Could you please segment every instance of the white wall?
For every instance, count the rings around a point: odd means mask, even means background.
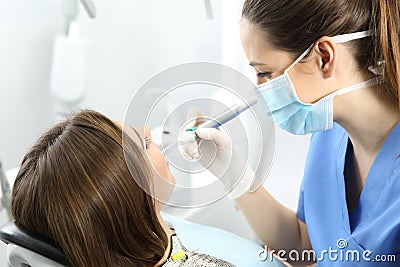
[[[183,0],[161,1],[112,1],[100,0],[96,2],[98,9],[98,16],[94,22],[82,16],[81,22],[83,34],[93,41],[89,57],[90,63],[87,97],[82,105],[96,108],[111,116],[122,120],[130,100],[137,89],[149,78],[167,68],[183,63],[197,61],[205,61],[220,62],[221,33],[219,21],[206,19],[203,1],[187,1]],[[215,12],[219,12],[219,5],[215,5]]]
[[[48,83],[53,42],[53,36],[61,30],[62,24],[61,13],[59,7],[61,0],[0,0],[0,7],[0,124],[0,158],[3,162],[6,169],[12,168],[18,165],[21,157],[27,148],[45,127],[51,123],[53,112],[51,106],[51,100],[48,91]]]
[[[117,1],[97,0],[98,18],[90,21],[82,11],[78,19],[81,26],[82,36],[90,41],[89,61],[86,94],[82,106],[96,109],[118,119],[122,120],[130,99],[135,91],[149,78],[164,69],[182,63],[196,61],[220,61],[221,30],[219,19],[207,20],[202,0],[194,1],[175,0],[165,1],[143,1],[121,0]],[[25,151],[42,130],[50,125],[54,118],[54,112],[49,91],[49,83],[53,42],[56,35],[63,33],[62,0],[0,0],[0,59],[0,119],[1,123],[0,156],[6,169],[16,167]],[[217,14],[220,5],[213,5]]]

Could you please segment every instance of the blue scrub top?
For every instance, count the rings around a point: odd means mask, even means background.
[[[332,130],[317,133],[312,136],[303,179],[301,189],[297,215],[300,220],[306,223],[312,246],[319,266],[400,266],[400,122],[396,125],[386,139],[372,165],[355,210],[349,215],[347,207],[344,174],[345,159],[349,140],[348,135],[342,127],[335,123]]]

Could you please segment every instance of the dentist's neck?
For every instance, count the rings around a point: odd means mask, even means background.
[[[400,113],[396,107],[388,103],[387,99],[378,93],[381,85],[378,85],[339,96],[334,99],[334,120],[338,123],[346,130],[353,145],[355,151],[375,157],[390,132],[400,119]]]

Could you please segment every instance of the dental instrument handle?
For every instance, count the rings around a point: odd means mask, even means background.
[[[216,118],[214,119],[209,120],[197,126],[197,128],[217,128],[221,126],[235,118],[239,115],[244,111],[245,111],[249,108],[257,103],[257,99],[253,100],[247,104],[240,105],[238,104],[235,105],[216,116]]]
[[[187,131],[194,131],[198,129],[199,128],[217,128],[221,126],[235,118],[243,112],[245,111],[257,103],[257,99],[252,99],[249,103],[243,104],[237,104],[227,109],[221,113],[217,115],[215,119],[212,119],[193,127],[186,130]],[[182,139],[177,143],[173,143],[167,146],[166,146],[164,150],[167,151],[173,147],[177,145],[182,145],[195,141],[196,139],[192,140],[194,139],[188,135],[187,134],[186,138]]]

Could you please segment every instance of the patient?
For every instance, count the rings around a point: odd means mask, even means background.
[[[160,212],[172,191],[175,181],[163,156],[156,146],[151,143],[149,128],[138,129],[126,128],[121,124],[113,121],[95,111],[83,110],[46,131],[33,146],[24,157],[13,187],[11,209],[16,221],[30,230],[55,243],[75,267],[106,266],[234,266],[227,262],[208,255],[187,251],[175,233],[161,217]],[[156,196],[156,201],[149,193]]]

